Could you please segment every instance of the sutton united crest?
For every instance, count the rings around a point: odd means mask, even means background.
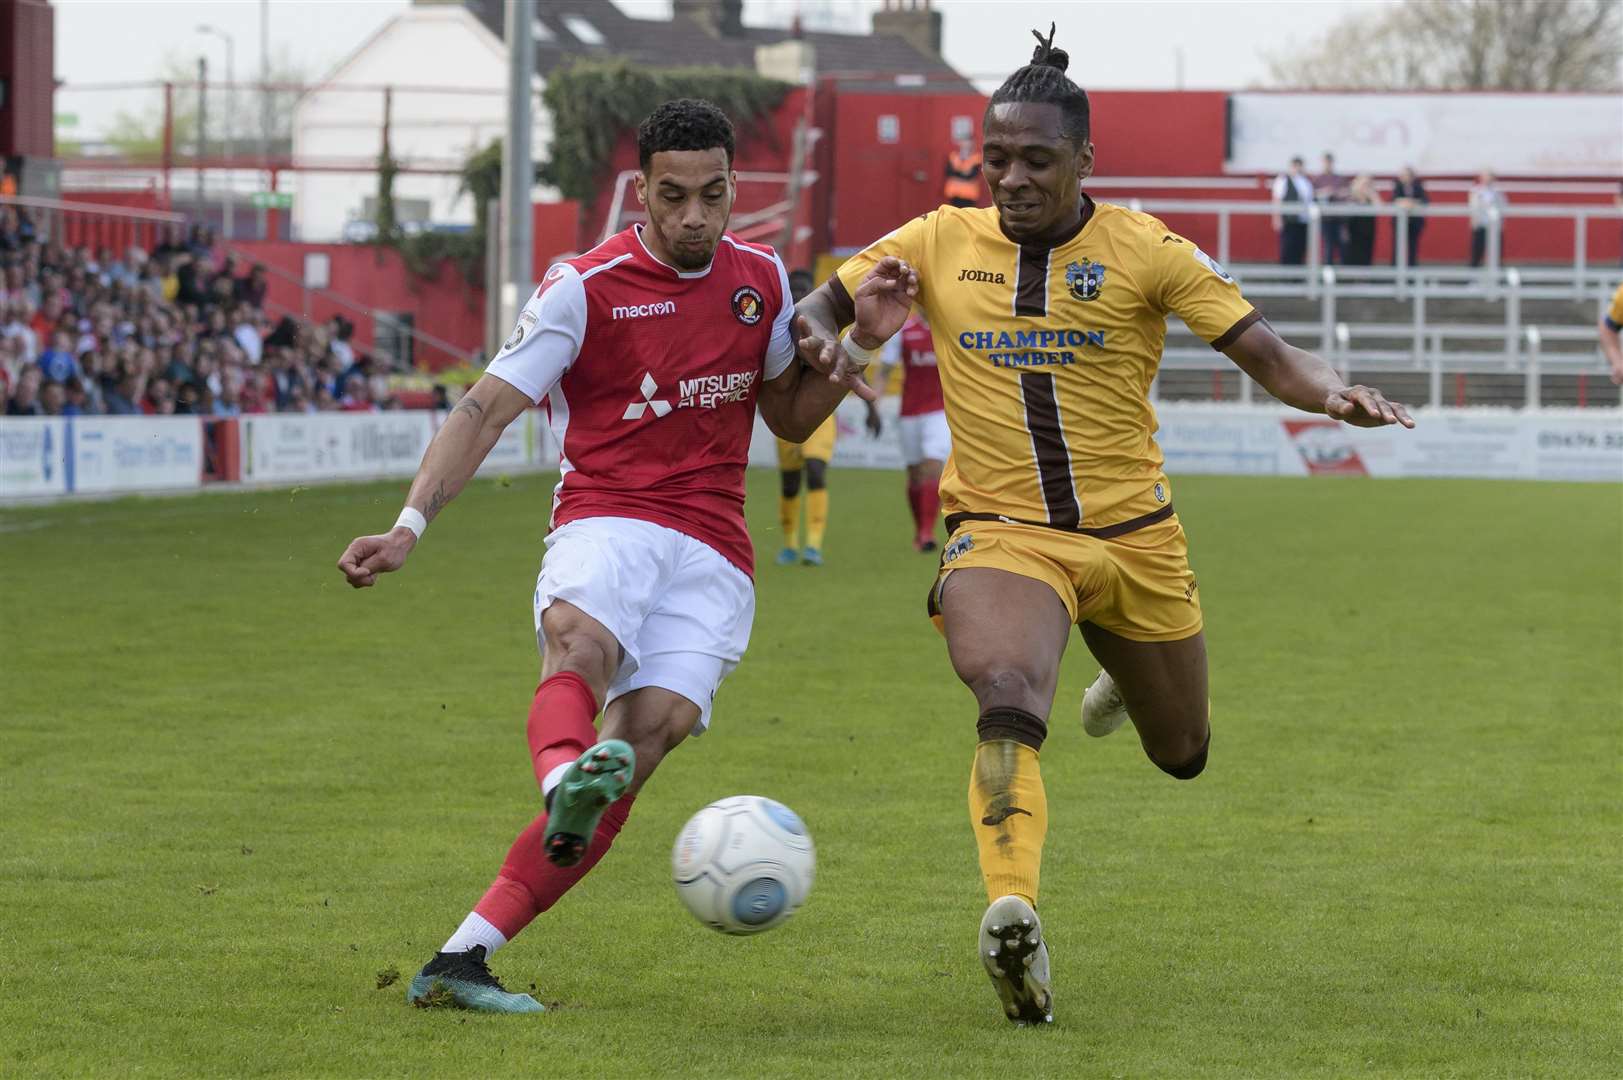
[[[1074,297],[1083,301],[1091,301],[1097,299],[1106,271],[1102,264],[1084,258],[1082,261],[1069,263],[1066,269],[1066,283]]]

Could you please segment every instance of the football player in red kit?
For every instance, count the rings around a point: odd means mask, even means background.
[[[885,366],[877,385],[886,385],[891,368],[900,363],[903,373],[898,431],[907,475],[907,498],[915,524],[914,545],[919,552],[935,551],[935,533],[940,503],[938,489],[943,466],[951,451],[951,436],[946,417],[931,329],[916,308],[899,333],[889,340],[882,355]]]
[[[527,727],[530,754],[547,808],[519,835],[487,892],[406,990],[415,1004],[439,988],[465,1007],[494,1012],[542,1012],[534,997],[506,992],[487,967],[488,958],[585,875],[613,844],[642,785],[670,749],[708,727],[715,692],[746,650],[754,612],[753,553],[743,513],[745,468],[756,406],[776,435],[799,442],[812,434],[850,389],[871,395],[859,377],[826,378],[837,354],[832,343],[810,338],[798,344],[815,368],[797,358],[792,298],[784,266],[771,247],[740,241],[725,231],[736,190],[733,126],[707,101],[679,100],[660,106],[640,125],[637,192],[650,220],[548,270],[501,351],[448,417],[427,451],[394,529],[352,541],[338,563],[353,587],[366,587],[403,564],[427,525],[461,489],[513,418],[544,400],[562,457],[545,554],[534,596],[534,622],[543,664]],[[593,723],[603,708],[601,739]]]

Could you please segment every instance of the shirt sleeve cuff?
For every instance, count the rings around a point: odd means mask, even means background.
[[[834,298],[836,319],[839,326],[844,327],[853,322],[855,318],[854,300],[841,278],[836,272],[829,280],[830,290]]]
[[[1214,350],[1221,352],[1230,346],[1248,329],[1256,323],[1262,320],[1262,315],[1258,310],[1254,309],[1244,316],[1221,335],[1210,343]]]

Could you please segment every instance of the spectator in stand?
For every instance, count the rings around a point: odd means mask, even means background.
[[[64,306],[60,297],[54,296],[42,301],[35,301],[35,309],[29,324],[41,348],[47,345],[63,313]]]
[[[63,408],[63,415],[68,416],[95,415],[101,413],[91,399],[86,382],[79,379],[74,379],[65,384],[66,402]]]
[[[104,394],[107,415],[138,415],[143,411],[138,403],[143,396],[143,385],[141,380],[136,374],[126,373],[120,377],[114,388]]]
[[[60,382],[45,382],[39,390],[39,400],[43,415],[50,416],[63,416],[67,401],[65,385]]]
[[[162,237],[151,253],[153,259],[163,258],[176,253],[183,253],[187,250],[182,226],[178,224],[170,224],[166,226]]]
[[[169,380],[159,377],[149,382],[146,394],[141,403],[141,412],[146,415],[169,415],[176,411],[176,395]]]
[[[1345,266],[1372,266],[1377,218],[1373,211],[1353,215],[1345,219],[1346,227],[1344,258]],[[1352,208],[1375,208],[1382,204],[1370,174],[1362,173],[1355,178],[1349,187],[1346,205]]]
[[[82,370],[81,378],[68,380],[69,402],[78,407],[78,414],[91,415],[101,414],[105,411],[103,402],[102,375],[105,365],[104,358],[99,351],[92,350],[79,357]]]
[[[1483,263],[1488,244],[1490,230],[1500,235],[1502,213],[1509,201],[1497,186],[1492,170],[1483,170],[1476,183],[1470,188],[1468,198],[1472,231],[1470,266],[1479,268]]]
[[[256,366],[261,363],[263,351],[262,330],[254,306],[246,302],[240,302],[236,306],[232,336],[244,354],[249,364]]]
[[[1322,207],[1339,207],[1348,200],[1349,186],[1347,178],[1337,173],[1333,154],[1326,150],[1322,156],[1321,173],[1311,178],[1315,198]],[[1345,262],[1347,218],[1331,214],[1324,214],[1321,218],[1321,232],[1323,247],[1323,262],[1328,265],[1337,265]]]
[[[7,403],[6,414],[12,416],[34,416],[43,415],[44,411],[39,399],[41,377],[39,367],[29,366],[21,371],[11,396]]]
[[[334,315],[329,325],[331,334],[330,350],[337,358],[342,370],[347,370],[355,364],[355,356],[352,347],[349,343],[354,331],[354,324],[341,315]]]
[[[234,285],[236,299],[255,308],[264,309],[268,288],[267,267],[262,263],[254,263],[247,277],[237,279]]]
[[[37,357],[39,350],[38,336],[30,325],[34,313],[30,303],[25,297],[19,296],[9,304],[7,321],[0,328],[0,337],[17,342],[21,354],[24,360],[31,362]]]
[[[80,375],[81,371],[73,349],[73,340],[68,332],[58,331],[52,335],[50,347],[39,355],[37,362],[45,381],[60,382]]]
[[[1302,265],[1305,261],[1309,214],[1308,209],[1313,199],[1313,184],[1303,173],[1303,160],[1300,156],[1291,158],[1287,171],[1275,177],[1272,186],[1274,212],[1271,219],[1275,231],[1279,233],[1279,260],[1282,265]]]
[[[317,384],[314,396],[314,407],[316,411],[336,411],[341,407],[326,383]]]
[[[343,411],[358,412],[367,412],[374,411],[365,376],[359,373],[352,373],[344,381],[343,388],[344,392],[339,404]]]

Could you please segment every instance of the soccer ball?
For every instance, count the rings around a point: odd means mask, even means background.
[[[733,935],[755,934],[783,923],[805,901],[814,880],[815,856],[812,840],[798,816],[784,805],[766,797],[743,795],[719,800],[698,811],[679,832],[672,853],[673,876],[679,897],[696,918],[712,928]]]

